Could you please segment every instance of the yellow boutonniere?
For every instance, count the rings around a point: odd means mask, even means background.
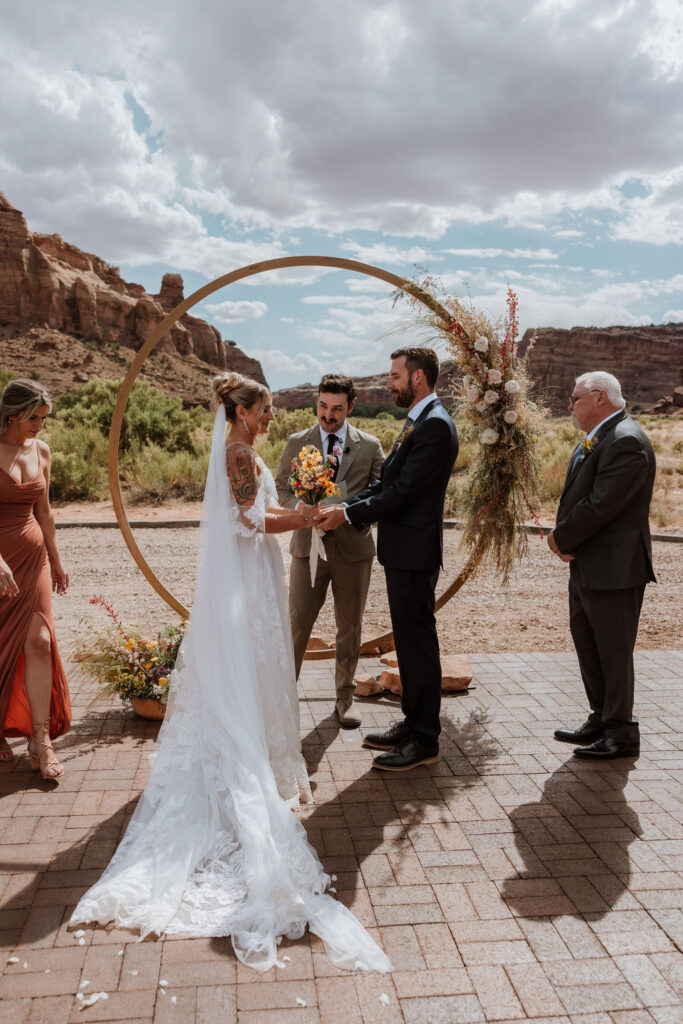
[[[593,449],[598,444],[598,437],[589,438],[585,437],[582,443],[581,450],[581,454],[579,460],[580,464],[586,457]]]

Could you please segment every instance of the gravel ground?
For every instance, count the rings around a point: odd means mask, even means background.
[[[567,567],[551,555],[544,541],[534,536],[529,541],[529,554],[512,575],[508,588],[502,589],[496,575],[489,573],[469,581],[437,615],[442,652],[558,652],[572,649],[567,612]],[[71,574],[71,588],[67,597],[53,599],[58,642],[67,649],[86,640],[107,621],[103,610],[89,606],[90,596],[103,593],[114,605],[124,621],[149,633],[177,618],[152,589],[134,563],[118,530],[78,528],[58,531],[59,548]],[[648,650],[679,648],[683,632],[683,604],[680,599],[680,582],[683,577],[683,544],[654,542],[654,562],[659,584],[647,587],[637,647]],[[146,559],[167,588],[187,606],[191,606],[199,530],[195,528],[135,530],[136,539]],[[364,638],[368,639],[389,629],[389,621],[382,568],[375,563],[365,619]],[[445,588],[463,562],[459,530],[445,531],[445,566],[438,592]],[[334,637],[333,607],[329,598],[317,622],[315,634],[330,642]],[[288,538],[281,535],[280,540],[288,567]]]

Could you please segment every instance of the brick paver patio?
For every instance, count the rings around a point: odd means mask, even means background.
[[[338,731],[332,712],[332,670],[328,662],[308,663],[301,681],[302,738],[317,801],[300,815],[328,871],[336,875],[337,894],[379,938],[395,964],[393,975],[347,974],[333,968],[315,937],[281,944],[282,967],[262,976],[237,963],[228,940],[137,941],[124,930],[88,928],[79,940],[66,926],[72,907],[109,860],[145,781],[156,728],[123,711],[118,703],[92,702],[93,687],[71,666],[75,719],[71,733],[56,744],[67,770],[58,787],[29,772],[24,743],[11,741],[23,756],[0,774],[2,865],[0,1024],[64,1024],[79,1021],[323,1024],[440,1024],[531,1019],[549,1024],[672,1024],[681,1020],[683,924],[683,652],[642,652],[637,655],[637,692],[643,751],[638,762],[580,763],[551,738],[554,727],[583,720],[582,692],[574,655],[473,655],[474,683],[469,695],[444,699],[441,764],[401,776],[376,773],[356,731]],[[385,726],[400,713],[396,700],[363,701],[363,727]],[[108,996],[83,1009],[90,993],[107,992]]]

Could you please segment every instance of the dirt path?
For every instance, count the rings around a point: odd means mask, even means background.
[[[439,614],[439,631],[443,652],[473,652],[565,651],[573,648],[568,628],[566,597],[567,568],[550,554],[544,542],[532,536],[527,559],[514,571],[508,588],[503,591],[493,573],[468,582]],[[137,569],[117,529],[76,528],[58,531],[59,546],[71,573],[72,585],[68,597],[55,599],[54,606],[59,642],[65,644],[82,643],[106,622],[103,610],[89,606],[90,596],[102,593],[113,603],[125,621],[149,633],[176,619]],[[644,650],[680,648],[683,634],[683,605],[680,599],[680,581],[683,576],[683,545],[655,542],[654,555],[658,584],[647,588],[637,646]],[[136,538],[147,560],[169,590],[189,607],[192,597],[199,530],[191,528],[136,530]],[[390,628],[381,566],[375,565],[365,620],[365,635],[367,639]],[[445,567],[439,590],[443,589],[462,563],[462,554],[458,551],[459,531],[445,531]],[[333,608],[328,600],[318,621],[315,633],[330,642],[334,635]],[[287,570],[287,538],[281,539]]]

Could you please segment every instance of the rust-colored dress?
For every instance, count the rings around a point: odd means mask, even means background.
[[[24,682],[25,662],[23,648],[33,614],[40,614],[50,631],[52,660],[52,692],[50,718],[50,737],[56,737],[69,730],[71,710],[68,686],[56,642],[52,617],[50,568],[42,531],[34,515],[35,504],[44,496],[46,481],[41,460],[38,472],[33,480],[18,484],[9,473],[0,468],[0,553],[11,569],[19,590],[17,597],[0,599],[0,723],[4,723],[5,736],[29,736],[32,732],[32,717]]]

